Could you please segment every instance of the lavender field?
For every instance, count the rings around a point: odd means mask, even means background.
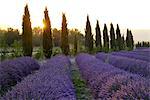
[[[0,75],[0,100],[150,100],[150,22],[150,13],[147,12],[150,7],[150,0],[1,0],[0,3]]]
[[[21,57],[11,60],[3,61],[0,65],[0,100],[150,100],[150,64],[149,60],[150,48],[144,49],[138,49],[131,51],[123,51],[106,53],[100,52],[95,55],[91,55],[86,53],[80,53],[75,57],[71,57],[63,55],[57,55],[49,59],[42,61],[35,60],[30,57]]]

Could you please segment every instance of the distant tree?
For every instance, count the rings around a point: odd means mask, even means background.
[[[116,49],[116,45],[115,34],[114,28],[112,22],[110,25],[110,41],[111,49],[114,50]]]
[[[85,46],[88,52],[91,53],[93,49],[93,36],[91,31],[91,27],[89,19],[89,16],[87,16],[87,19],[85,33]]]
[[[43,29],[39,27],[34,27],[32,31],[33,33],[33,46],[40,47],[38,46],[42,46],[43,34]]]
[[[69,46],[68,39],[68,35],[67,22],[65,14],[63,14],[62,17],[62,24],[61,37],[61,46],[62,52],[66,55],[70,54],[69,53]]]
[[[76,56],[78,47],[78,41],[77,43],[78,39],[77,41],[77,35],[75,33],[74,38],[74,53]]]
[[[6,33],[5,34],[6,40],[6,44],[9,46],[11,46],[14,42],[16,39],[18,41],[20,39],[19,32],[17,29],[9,28],[8,28]]]
[[[145,41],[142,41],[141,44],[140,48],[141,47],[150,47],[150,43]]]
[[[50,58],[52,54],[52,47],[53,49],[52,40],[52,36],[51,27],[50,18],[49,17],[47,8],[45,8],[44,15],[44,21],[43,19],[44,24],[43,33],[43,51],[46,58]]]
[[[134,46],[134,42],[133,37],[131,30],[129,30],[127,29],[126,44],[129,50],[133,50]]]
[[[136,48],[139,47],[141,47],[141,43],[138,41],[137,45],[136,43]]]
[[[103,39],[104,47],[104,51],[107,52],[109,51],[109,39],[108,32],[106,24],[104,24],[103,35]]]
[[[101,33],[98,20],[97,19],[96,29],[95,27],[96,33],[96,38],[95,36],[96,40],[95,42],[97,49],[98,47],[100,52],[102,48],[101,36]]]
[[[74,45],[74,41],[71,40],[74,39],[75,35],[76,35],[78,46],[78,51],[82,51],[86,49],[84,47],[85,45],[85,38],[83,34],[77,29],[72,29],[70,30],[69,31],[69,36],[68,34],[69,39],[68,37],[69,43],[69,45],[72,46]]]
[[[53,40],[54,46],[59,47],[61,46],[61,31],[55,28],[53,30]]]
[[[24,57],[25,56],[32,56],[33,47],[32,44],[32,30],[31,25],[30,16],[28,8],[28,4],[27,6],[26,4],[24,13],[23,17],[23,21],[22,25],[23,27],[22,28],[23,30],[22,33],[23,31],[22,36],[23,50]]]
[[[117,50],[122,50],[122,46],[121,42],[122,38],[121,40],[121,35],[118,23],[117,25],[116,34],[117,38],[116,41],[117,46]]]
[[[11,45],[12,47],[12,51],[13,51],[12,53],[12,57],[18,57],[22,56],[22,50],[21,46],[22,48],[21,41],[19,41],[15,40],[13,44]]]

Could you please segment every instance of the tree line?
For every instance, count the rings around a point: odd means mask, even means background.
[[[143,42],[145,41],[139,42],[139,40],[137,44],[135,44],[136,48],[141,47],[150,47],[150,42]]]
[[[99,51],[103,51],[108,52],[111,50],[114,51],[123,50],[127,48],[130,50],[132,50],[134,46],[134,42],[133,37],[131,30],[128,30],[127,28],[127,36],[125,41],[124,36],[121,36],[121,35],[118,23],[117,25],[116,33],[115,30],[112,23],[111,22],[110,34],[110,38],[108,34],[107,26],[108,25],[104,24],[103,35],[103,45],[101,38],[102,38],[99,24],[98,20],[97,22],[95,30],[96,31],[95,44],[94,42],[92,31],[90,23],[89,16],[87,16],[86,26],[85,33],[85,48],[90,54],[93,50],[94,46],[94,43],[98,52]],[[23,55],[26,56],[32,56],[33,46],[33,41],[32,39],[33,35],[31,26],[30,15],[28,7],[28,5],[26,5],[24,11],[22,26],[22,37]],[[46,58],[50,58],[52,54],[53,42],[54,39],[53,39],[52,35],[51,22],[49,17],[47,8],[45,8],[44,14],[44,18],[43,20],[44,26],[42,31],[43,35],[42,44],[43,42],[43,51]],[[68,31],[67,24],[67,20],[65,15],[63,12],[62,17],[62,23],[60,39],[60,46],[62,50],[62,51],[65,55],[69,55],[70,49],[69,44]],[[78,40],[76,35],[75,34],[73,38],[74,44],[74,51],[77,52],[78,46]]]
[[[133,50],[134,46],[134,42],[133,37],[131,30],[127,29],[126,41],[124,38],[124,34],[122,37],[121,34],[120,29],[118,23],[117,25],[116,32],[115,30],[112,23],[110,25],[110,36],[109,38],[107,26],[108,25],[104,24],[104,28],[102,32],[103,32],[103,36],[102,38],[101,32],[99,24],[99,21],[97,20],[95,31],[96,33],[95,40],[96,38],[95,43],[95,45],[97,49],[97,51],[102,51],[107,52],[112,51],[127,50],[125,49],[129,50]],[[85,44],[86,50],[90,53],[92,52],[94,45],[93,47],[94,43],[93,43],[94,41],[92,31],[90,23],[89,16],[87,16],[86,26],[85,33]],[[102,43],[102,39],[103,37],[103,45]]]
[[[28,5],[26,5],[25,8],[23,17],[22,30],[23,30],[22,34],[22,38],[23,52],[24,56],[32,56],[33,47],[32,42],[32,30],[31,26],[30,15],[28,7]],[[53,43],[52,42],[52,35],[51,24],[50,19],[49,17],[47,8],[45,8],[44,15],[43,24],[44,22],[43,35],[43,52],[46,58],[50,58],[52,54]],[[62,17],[62,22],[61,39],[61,46],[62,52],[66,55],[70,54],[69,53],[69,48],[68,35],[67,22],[65,14],[63,14]]]

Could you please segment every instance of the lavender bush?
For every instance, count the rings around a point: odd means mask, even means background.
[[[118,68],[123,69],[130,72],[141,75],[142,77],[146,77],[146,78],[150,79],[150,63],[145,61],[134,59],[129,58],[120,56],[116,56],[109,54],[102,53],[98,53],[97,55],[96,53],[96,58],[97,58],[114,66]]]
[[[70,63],[68,58],[64,56],[60,55],[61,56],[57,56],[51,59],[46,61],[46,63],[44,63],[39,71],[33,75],[31,75],[27,77],[22,81],[15,86],[12,90],[13,91],[9,91],[5,96],[0,99],[5,100],[42,100],[76,100],[74,88],[71,80],[69,75],[70,73],[69,69]]]
[[[150,53],[150,46],[149,48],[145,47],[139,47],[141,48],[137,48],[133,51],[149,51]]]
[[[150,51],[130,51],[139,55],[148,56],[149,58],[150,54]]]
[[[118,56],[123,56],[127,57],[141,60],[145,61],[150,62],[150,57],[148,56],[140,55],[130,52],[113,52],[110,54]]]
[[[124,99],[129,100],[135,100],[140,99],[149,100],[150,94],[150,82],[144,78],[143,78],[138,75],[131,74],[127,72],[114,67],[114,66],[104,63],[93,56],[86,54],[79,54],[76,59],[76,61],[78,65],[82,75],[91,89],[93,93],[96,100],[120,100]]]
[[[38,70],[40,67],[38,63],[36,62],[38,61],[36,61],[30,57],[19,57],[21,58],[17,58],[13,60],[5,61],[0,64],[0,95],[1,95],[9,88],[14,85],[18,82],[22,80],[23,78],[29,74],[31,74],[34,70]]]

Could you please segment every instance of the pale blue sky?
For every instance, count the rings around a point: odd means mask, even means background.
[[[49,11],[49,15],[51,20],[52,28],[56,27],[56,28],[60,29],[61,27],[62,12],[66,13],[66,15],[68,22],[68,28],[77,28],[84,33],[85,24],[86,22],[86,18],[87,14],[89,15],[92,27],[93,33],[95,33],[95,26],[97,18],[99,20],[101,29],[103,29],[103,24],[106,23],[108,27],[109,28],[111,21],[114,25],[114,27],[117,23],[119,24],[123,34],[124,33],[126,32],[125,28],[129,28],[133,30],[138,29],[143,29],[145,30],[150,29],[150,14],[149,10],[150,8],[149,3],[150,5],[150,0],[0,0],[0,14],[1,12],[0,19],[0,27],[3,28],[9,27],[18,28],[21,30],[22,26],[22,16],[24,11],[24,7],[26,3],[28,3],[31,17],[32,25],[32,27],[37,26],[42,26],[42,22],[44,14],[43,13],[45,6],[47,6]],[[134,31],[138,33],[133,33],[135,40],[149,40],[150,42],[150,36],[148,32],[143,33],[139,33],[136,31]]]

